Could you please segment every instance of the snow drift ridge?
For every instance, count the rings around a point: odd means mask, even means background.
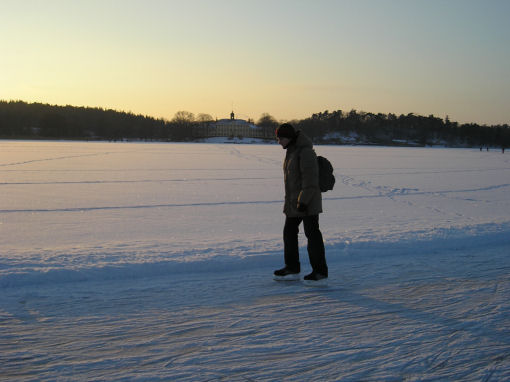
[[[102,255],[103,262],[91,261],[65,266],[49,266],[43,262],[37,263],[32,260],[24,264],[0,268],[0,288],[17,287],[29,285],[50,284],[60,284],[74,282],[126,281],[135,279],[164,277],[189,273],[214,273],[248,269],[267,268],[269,273],[281,263],[281,249],[268,249],[246,245],[241,249],[236,247],[232,242],[227,245],[219,246],[217,251],[209,249],[194,250],[184,253],[174,254],[170,253],[145,261],[118,261],[118,254],[108,259],[107,248]],[[498,224],[492,223],[460,228],[439,229],[433,233],[416,232],[407,234],[398,240],[387,239],[380,241],[371,240],[361,241],[353,241],[345,238],[329,239],[326,244],[329,263],[334,264],[354,258],[369,257],[375,262],[389,256],[403,256],[420,254],[424,256],[440,251],[459,251],[476,248],[495,247],[509,244],[510,230],[510,223]],[[305,246],[301,251],[303,265],[308,266]]]

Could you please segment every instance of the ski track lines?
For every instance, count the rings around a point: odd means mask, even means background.
[[[216,146],[219,150],[226,151],[231,155],[235,157],[240,159],[244,159],[249,161],[254,160],[260,163],[274,165],[281,167],[283,161],[279,160],[276,160],[264,157],[262,157],[252,154],[247,154],[243,153],[238,149],[234,147],[228,147],[224,146]]]
[[[473,189],[466,189],[439,191],[423,191],[413,188],[394,188],[386,186],[378,186],[372,187],[373,181],[363,181],[356,183],[354,178],[346,175],[338,174],[337,176],[344,185],[365,190],[376,194],[345,197],[323,197],[324,200],[335,201],[385,197],[397,202],[396,197],[423,195],[429,195],[445,197],[450,194],[493,190],[501,188],[509,188],[510,184],[503,184]],[[49,209],[30,209],[0,210],[0,213],[36,213],[59,212],[80,212],[104,210],[139,209],[212,206],[263,204],[270,204],[281,203],[281,200],[274,201],[250,201],[198,203],[166,204],[121,206],[102,206]],[[251,180],[266,180],[275,178],[259,177],[237,177],[233,178],[197,178],[163,179],[127,180],[58,181],[54,182],[2,182],[0,186],[23,185],[40,185],[75,184],[79,185],[96,184],[150,183],[177,182],[226,181]],[[215,145],[218,150],[227,152],[234,157],[250,161],[254,159],[261,163],[281,166],[280,161],[243,153],[237,148],[224,145]],[[51,158],[38,159],[14,163],[0,164],[0,167],[22,165],[37,162],[52,161],[84,157],[115,154],[120,152],[103,152],[88,154],[63,156]],[[419,174],[455,172],[478,172],[482,170],[472,169],[471,170],[431,171],[397,173],[401,175],[410,174],[414,175]],[[446,214],[435,207],[425,207],[439,213]],[[468,201],[474,201],[471,199],[453,197],[457,199]],[[414,206],[413,202],[405,201],[407,205]],[[455,213],[459,218],[462,214]],[[377,176],[386,174],[376,173]]]
[[[49,158],[35,159],[26,161],[10,163],[0,164],[0,167],[6,167],[23,165],[36,163],[37,162],[41,162],[54,161],[70,159],[87,157],[91,157],[98,156],[114,154],[113,152],[103,152],[101,153],[96,153],[76,155],[72,155],[56,157]]]
[[[359,188],[371,192],[377,192],[377,194],[359,196],[332,198],[323,198],[326,200],[343,200],[352,199],[375,198],[387,198],[395,202],[401,202],[403,201],[396,198],[402,197],[424,195],[428,195],[442,197],[447,197],[453,199],[472,202],[478,200],[463,197],[453,196],[454,194],[461,193],[473,193],[481,191],[490,191],[510,187],[508,183],[484,187],[479,188],[467,189],[428,191],[421,191],[416,188],[403,188],[383,186],[373,186],[373,181],[367,181],[355,182],[355,179],[349,176],[348,175],[337,175],[343,184],[349,187]],[[437,213],[447,215],[448,213],[436,207],[432,207],[426,205],[420,207],[422,208],[429,209]],[[413,202],[406,200],[405,203],[410,206],[415,207]],[[461,217],[465,215],[457,212],[453,212],[454,215]]]
[[[282,203],[281,199],[276,201],[240,201],[218,202],[189,203],[175,204],[165,204],[143,205],[121,206],[81,207],[60,208],[52,209],[26,209],[0,210],[0,214],[3,213],[52,213],[56,212],[60,213],[67,212],[81,212],[105,210],[143,209],[160,208],[198,207],[222,206],[233,205],[249,205]]]
[[[494,190],[502,188],[509,188],[510,184],[504,184],[474,189],[444,190],[446,191],[420,191],[414,188],[393,188],[385,186],[379,186],[371,187],[372,182],[366,181],[358,183],[354,183],[354,179],[344,175],[337,175],[345,185],[357,188],[361,188],[370,192],[378,192],[375,194],[340,197],[327,197],[323,196],[323,200],[335,201],[380,198],[388,198],[397,202],[396,198],[401,197],[423,195],[428,195],[445,197],[450,194],[463,193]],[[271,204],[282,203],[282,200],[271,200],[267,201],[236,201],[214,202],[192,203],[175,203],[147,205],[115,206],[79,207],[51,209],[6,209],[0,210],[0,213],[38,213],[61,212],[81,212],[103,210],[140,209],[163,208],[196,207],[207,206],[246,205]],[[204,181],[228,181],[251,180],[267,180],[273,178],[257,177],[250,177],[242,178],[237,177],[235,178],[203,178],[183,179],[137,180],[104,181],[50,182],[24,182],[0,183],[0,186],[19,185],[43,185],[66,184],[97,184],[148,183]],[[436,212],[441,213],[445,213],[437,208],[425,206],[427,208],[432,209]],[[456,199],[467,201],[473,201],[473,199],[454,197]],[[408,205],[413,206],[413,202],[405,201]]]
[[[129,180],[101,180],[79,181],[65,181],[43,182],[0,182],[0,186],[25,185],[52,185],[85,184],[83,185],[92,184],[112,184],[135,183],[156,183],[179,182],[194,182],[217,181],[231,181],[254,180],[265,180],[276,179],[269,177],[227,177],[225,178],[191,178],[169,179],[151,179]]]

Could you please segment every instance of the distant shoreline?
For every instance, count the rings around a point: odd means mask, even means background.
[[[255,123],[250,122],[250,127],[256,127],[256,131],[240,128],[238,123],[227,123],[233,121],[247,121],[232,119],[222,124],[222,130],[218,131],[218,122],[207,116],[195,117],[193,113],[179,112],[173,120],[156,119],[152,117],[98,108],[52,105],[19,101],[0,101],[0,139],[31,140],[54,140],[127,142],[202,142],[206,141],[228,143],[271,143],[274,132],[281,122],[266,113]],[[404,115],[373,113],[354,110],[348,111],[337,110],[332,112],[326,110],[305,119],[288,121],[308,135],[315,144],[338,145],[362,145],[400,147],[422,147],[503,148],[510,147],[510,128],[508,124],[489,126],[470,123],[462,124],[433,116],[422,116],[411,113]],[[229,133],[228,137],[215,137]]]

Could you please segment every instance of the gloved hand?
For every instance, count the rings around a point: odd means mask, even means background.
[[[302,203],[298,203],[297,208],[299,212],[306,212],[307,210],[307,205]]]

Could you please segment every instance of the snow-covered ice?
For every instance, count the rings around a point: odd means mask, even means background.
[[[327,288],[309,288],[298,282],[283,283],[272,281],[272,271],[282,265],[283,192],[282,165],[284,151],[277,145],[56,142],[0,141],[0,380],[21,380],[330,381],[501,381],[510,379],[510,155],[469,149],[318,146],[315,150],[333,162],[337,183],[333,191],[323,194],[325,213],[320,216],[330,271]],[[305,237],[301,237],[303,272],[309,271]]]

